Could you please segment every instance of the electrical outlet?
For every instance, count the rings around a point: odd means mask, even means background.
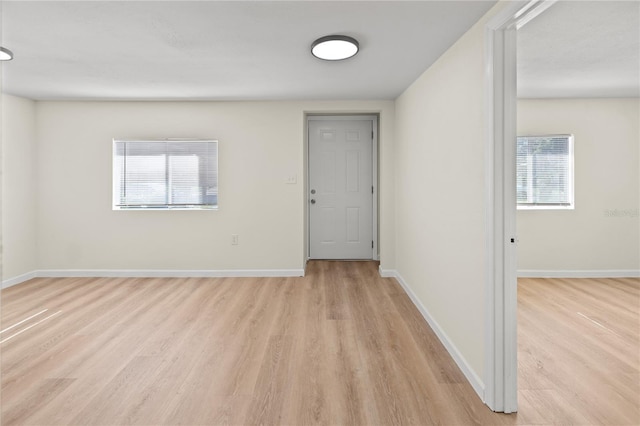
[[[239,238],[238,234],[232,234],[231,239],[231,244],[234,245],[238,245],[239,243]]]

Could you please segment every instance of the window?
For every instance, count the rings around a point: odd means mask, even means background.
[[[517,138],[517,201],[518,209],[574,209],[573,148],[573,135],[553,135],[551,136],[525,136]]]
[[[217,141],[208,140],[162,141],[126,141],[114,140],[113,155],[113,210],[134,209],[216,209],[218,204],[217,153]]]

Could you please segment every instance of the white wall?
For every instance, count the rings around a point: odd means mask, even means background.
[[[484,358],[484,203],[484,60],[484,23],[503,6],[498,4],[396,100],[396,268],[399,276],[446,337],[460,363],[468,369],[467,376],[477,388],[482,385]]]
[[[8,95],[2,95],[2,140],[3,158],[2,167],[3,171],[2,182],[3,201],[2,206],[3,279],[28,274],[36,269],[36,169],[34,164],[36,136],[35,131],[35,121],[36,113],[35,102]]]
[[[517,214],[518,238],[518,269],[528,275],[562,271],[567,272],[599,271],[604,274],[608,271],[640,271],[640,220],[638,216],[640,207],[640,116],[640,99],[542,99],[538,100],[519,100],[518,105],[518,135],[574,134],[575,182],[575,210],[520,210]]]
[[[359,102],[37,102],[37,129],[38,201],[37,209],[38,249],[38,270],[96,269],[259,270],[298,270],[304,267],[304,205],[306,197],[304,169],[304,112],[380,112],[380,142],[382,154],[392,151],[394,110],[393,101]],[[111,151],[113,138],[207,137],[219,139],[219,211],[111,211]],[[391,193],[393,168],[392,159],[381,158],[381,240],[383,263],[392,265],[393,255],[392,207],[393,197]],[[285,177],[297,173],[297,185],[285,185]],[[240,245],[231,246],[231,234],[239,234]]]

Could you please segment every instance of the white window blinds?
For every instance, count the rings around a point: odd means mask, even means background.
[[[209,209],[216,208],[218,200],[217,141],[206,140],[188,141],[116,141],[114,142],[113,159],[113,209]]]
[[[523,136],[517,138],[517,198],[518,208],[573,208],[574,201],[573,194],[573,135],[553,135],[551,136]]]

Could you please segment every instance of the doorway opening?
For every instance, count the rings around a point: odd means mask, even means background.
[[[485,183],[485,254],[485,343],[484,347],[485,369],[484,402],[494,411],[509,413],[517,411],[517,286],[516,186],[516,175],[515,158],[517,92],[516,81],[517,30],[552,6],[556,0],[534,0],[527,2],[513,2],[506,6],[488,22],[485,28],[486,135],[485,158],[486,169]]]

